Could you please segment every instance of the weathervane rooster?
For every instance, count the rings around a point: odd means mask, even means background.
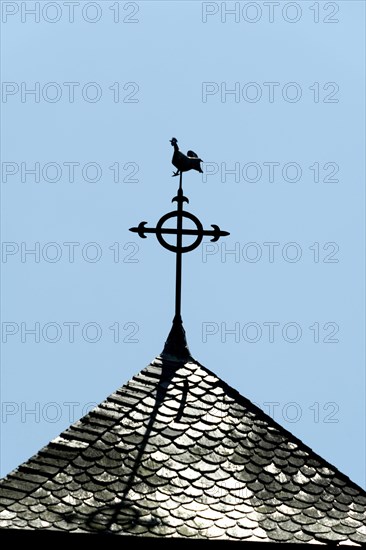
[[[182,185],[183,173],[193,169],[202,173],[200,163],[203,162],[194,152],[190,151],[185,155],[179,151],[176,137],[169,140],[174,149],[172,163],[177,170],[173,175],[179,175],[179,186],[176,196],[171,200],[177,204],[177,209],[167,213],[160,218],[155,227],[149,227],[146,221],[142,221],[135,227],[130,228],[130,231],[138,234],[140,238],[146,238],[148,234],[155,234],[160,245],[176,255],[175,305],[175,313],[171,330],[162,353],[171,356],[178,356],[187,359],[191,357],[188,349],[181,317],[182,264],[182,256],[186,253],[190,252],[199,247],[204,237],[209,236],[212,242],[216,242],[222,237],[228,236],[229,232],[221,230],[218,225],[211,224],[211,229],[206,229],[197,217],[183,208],[184,203],[189,203],[188,197],[184,196]],[[176,219],[176,225],[172,226],[170,221]],[[172,235],[176,237],[175,242],[171,242]],[[190,227],[187,227],[187,220],[190,220]],[[170,242],[165,238],[169,236]]]
[[[173,173],[172,177],[177,176],[181,173],[193,169],[199,172],[199,173],[203,173],[200,163],[203,162],[194,151],[189,150],[186,155],[179,150],[177,139],[174,136],[170,141],[171,145],[174,147],[174,151],[172,159],[172,163],[177,169],[177,171]]]

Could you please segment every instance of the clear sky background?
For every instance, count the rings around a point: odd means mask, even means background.
[[[161,247],[153,235],[144,240],[127,230],[144,220],[151,226],[171,209],[179,178],[172,179],[170,138],[176,137],[183,151],[194,149],[205,162],[203,176],[193,171],[184,176],[184,191],[191,201],[187,207],[208,228],[214,223],[231,234],[214,245],[206,237],[199,249],[184,257],[182,314],[192,355],[360,485],[365,487],[364,238],[364,63],[365,3],[361,1],[319,2],[236,2],[180,2],[39,2],[34,15],[35,2],[2,2],[2,256],[1,475],[7,474],[144,367],[161,352],[174,314],[174,255]]]

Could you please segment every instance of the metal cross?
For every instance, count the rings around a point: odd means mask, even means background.
[[[180,183],[177,195],[172,200],[172,202],[177,202],[177,210],[169,212],[161,217],[155,228],[144,227],[148,223],[143,221],[136,227],[130,228],[130,231],[137,233],[142,238],[146,238],[146,233],[151,233],[155,234],[160,244],[165,248],[176,253],[176,284],[175,307],[175,315],[178,319],[181,314],[181,293],[182,271],[182,254],[196,249],[201,243],[204,236],[212,236],[211,242],[215,242],[221,237],[231,234],[225,231],[221,231],[218,225],[211,224],[212,230],[204,230],[200,220],[195,216],[189,212],[183,210],[183,202],[189,203],[188,198],[183,195],[182,184],[182,172],[180,172]],[[183,235],[191,235],[196,236],[196,239],[191,245],[183,246],[182,239]],[[183,218],[189,219],[196,225],[196,229],[187,229],[183,228]],[[165,222],[172,218],[177,218],[177,223],[176,228],[163,228]],[[163,235],[176,235],[176,244],[172,245],[165,240]]]

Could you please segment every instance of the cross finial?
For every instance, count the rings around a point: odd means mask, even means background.
[[[146,227],[147,222],[143,221],[136,227],[130,228],[130,231],[137,233],[142,238],[146,238],[147,233],[155,234],[159,242],[163,247],[176,254],[176,281],[175,304],[175,315],[173,321],[173,326],[167,340],[163,353],[184,358],[191,357],[186,342],[181,316],[181,297],[182,275],[182,254],[192,251],[200,245],[204,236],[212,236],[211,241],[215,242],[221,237],[230,235],[228,232],[220,230],[219,226],[212,224],[210,230],[205,230],[199,219],[189,212],[183,210],[183,206],[184,202],[189,203],[188,198],[184,196],[182,186],[182,172],[192,169],[202,172],[200,164],[192,166],[187,165],[185,160],[181,162],[175,158],[177,152],[175,149],[172,162],[177,169],[177,174],[180,178],[179,187],[176,195],[171,201],[177,203],[177,210],[172,211],[162,216],[158,222],[155,228]],[[183,227],[183,223],[184,219],[190,219],[195,225],[196,229],[187,229]],[[170,228],[164,227],[165,222],[175,217],[177,221],[175,228]],[[183,245],[183,237],[190,235],[196,237],[192,243],[187,245]],[[167,242],[164,237],[166,235],[176,235],[176,243],[173,245]],[[193,155],[191,160],[202,162],[192,151],[188,151]],[[170,141],[176,147],[177,140],[174,138]],[[190,159],[189,155],[186,158]]]

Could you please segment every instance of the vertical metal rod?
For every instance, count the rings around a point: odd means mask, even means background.
[[[182,271],[182,217],[183,203],[182,198],[183,194],[182,185],[182,172],[180,172],[180,182],[178,191],[177,210],[177,235],[176,244],[177,248],[176,257],[176,285],[175,308],[175,314],[176,318],[180,318],[181,314],[181,293]]]

